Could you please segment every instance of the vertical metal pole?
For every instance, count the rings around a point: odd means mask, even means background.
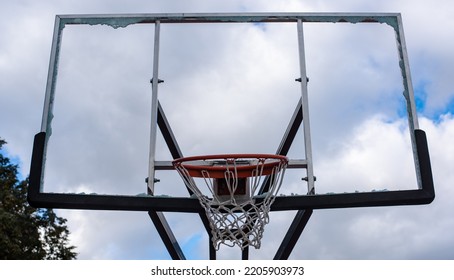
[[[55,19],[54,30],[50,57],[48,75],[47,79],[45,96],[42,119],[41,124],[41,132],[45,132],[45,136],[43,150],[43,157],[41,161],[41,173],[39,182],[35,182],[39,185],[39,191],[43,191],[43,184],[45,168],[46,157],[47,151],[47,144],[52,133],[53,108],[54,104],[55,95],[55,91],[57,79],[60,50],[60,47],[62,39],[63,28],[60,17],[56,15]]]
[[[249,258],[249,247],[250,246],[246,247],[243,249],[242,250],[242,260],[248,260]]]
[[[403,27],[402,19],[400,15],[397,17],[398,23],[398,30],[396,30],[396,36],[397,46],[399,53],[399,57],[404,86],[404,94],[408,104],[407,108],[410,130],[412,131],[416,129],[419,129],[419,125],[417,115],[417,111],[415,101],[414,93],[411,76],[408,56]]]
[[[151,116],[150,135],[149,158],[148,181],[147,180],[148,194],[154,194],[155,167],[155,158],[156,146],[157,130],[158,108],[158,88],[159,80],[158,76],[159,60],[159,51],[160,29],[160,21],[156,21],[155,24],[154,45],[153,66],[153,77],[151,81],[152,89]]]
[[[398,28],[395,30],[396,34],[396,39],[397,47],[399,54],[401,73],[403,79],[404,91],[404,96],[406,100],[407,105],[407,112],[409,127],[410,137],[412,145],[413,155],[418,186],[419,190],[423,188],[422,179],[420,170],[419,161],[416,143],[415,134],[415,129],[419,129],[419,124],[418,120],[413,87],[412,82],[408,57],[404,33],[403,29],[403,25],[401,16],[399,15],[397,18],[398,24]]]
[[[212,260],[216,260],[216,250],[211,240],[211,236],[213,235],[209,234],[208,233],[209,237],[209,259]]]
[[[58,71],[58,67],[60,50],[60,46],[62,38],[62,34],[63,30],[60,26],[61,24],[60,17],[56,15],[55,21],[53,37],[51,51],[47,81],[45,97],[43,113],[41,127],[41,132],[46,132],[46,138],[50,137],[51,133],[51,123],[53,116],[53,103],[55,95],[55,90]]]
[[[307,163],[307,170],[308,194],[313,194],[315,190],[314,189],[314,179],[312,159],[311,136],[310,132],[309,111],[307,81],[307,77],[305,60],[304,38],[302,21],[300,18],[297,23],[298,40],[299,52],[300,72],[301,78],[301,83],[302,105],[304,137],[305,147],[305,151]]]

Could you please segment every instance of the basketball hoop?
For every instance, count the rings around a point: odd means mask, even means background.
[[[264,227],[268,222],[270,208],[281,185],[288,162],[287,157],[279,155],[265,154],[227,154],[223,155],[209,155],[180,158],[173,161],[174,166],[181,176],[185,183],[195,194],[204,208],[210,223],[213,244],[217,251],[222,243],[231,247],[237,245],[243,249],[250,245],[260,249],[260,242],[263,235]]]

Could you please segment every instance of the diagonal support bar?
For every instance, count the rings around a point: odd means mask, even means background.
[[[173,260],[186,260],[183,252],[181,249],[162,212],[150,211],[148,213],[156,228],[166,248],[170,255]]]
[[[286,131],[276,152],[276,154],[283,155],[287,155],[292,144],[295,138],[301,124],[303,120],[303,116],[302,99],[300,98],[298,103],[295,109],[293,114]]]
[[[308,222],[313,212],[312,208],[305,210],[299,210],[296,215],[292,223],[277,252],[273,260],[286,260],[289,256],[293,250],[300,236]]]
[[[173,159],[175,159],[183,157],[183,154],[171,129],[170,124],[167,119],[163,109],[159,101],[158,101],[157,124],[168,147]],[[208,234],[209,238],[210,247],[209,248],[209,253],[210,259],[215,260],[216,258],[216,251],[211,241],[211,230],[209,222],[207,217],[204,212],[199,212],[200,218]],[[186,188],[191,196],[193,193],[186,185]]]
[[[301,97],[296,107],[288,126],[286,131],[276,152],[277,155],[287,155],[288,152],[295,138],[301,124],[303,120],[302,105],[302,100]],[[263,194],[269,190],[270,183],[270,179],[268,176],[264,181],[258,194]]]
[[[158,102],[158,110],[157,123],[159,128],[168,147],[173,159],[176,159],[182,157],[183,155],[179,146],[178,145],[175,137],[168,121],[166,117],[163,109],[159,101]]]

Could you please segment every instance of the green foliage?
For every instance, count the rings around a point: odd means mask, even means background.
[[[7,143],[0,138],[0,259],[32,260],[53,259],[51,260],[64,259],[75,259],[78,254],[73,251],[75,247],[69,245],[69,231],[66,225],[66,219],[57,216],[52,209],[36,209],[31,207],[27,202],[28,179],[21,181],[18,180],[18,166],[11,163],[9,158],[5,157],[2,152],[2,146]]]

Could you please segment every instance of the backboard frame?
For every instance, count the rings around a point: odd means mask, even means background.
[[[314,209],[411,205],[429,204],[434,200],[435,194],[426,134],[419,127],[407,52],[404,36],[401,15],[397,13],[258,13],[224,14],[179,14],[132,14],[110,15],[60,15],[56,16],[42,120],[40,132],[35,135],[30,171],[28,202],[34,207],[70,209],[138,211],[148,211],[173,259],[185,259],[161,212],[175,212],[198,213],[204,222],[204,210],[197,199],[193,197],[170,197],[152,196],[154,180],[148,180],[149,196],[71,194],[67,193],[49,193],[44,191],[44,174],[47,144],[50,135],[59,57],[63,29],[67,25],[107,25],[117,29],[133,24],[155,24],[154,68],[152,82],[152,116],[151,135],[156,136],[158,126],[173,158],[179,158],[183,156],[157,97],[159,78],[157,68],[159,53],[159,24],[186,23],[296,23],[298,27],[299,40],[302,40],[302,25],[307,22],[334,23],[380,23],[389,25],[394,29],[395,33],[406,106],[417,180],[417,186],[408,190],[398,190],[378,192],[366,192],[323,194],[317,194],[312,191],[314,178],[310,159],[306,161],[290,161],[289,168],[306,168],[309,180],[308,195],[277,196],[270,211],[299,210],[297,215],[275,258],[286,258],[289,254]],[[299,100],[276,154],[286,155],[302,123],[308,116],[307,100]],[[156,161],[152,152],[156,143],[151,138],[150,147],[150,159],[149,178],[154,178],[154,170],[173,170],[172,162]],[[300,50],[300,64],[304,64],[304,49]],[[305,68],[301,67],[301,77],[305,78]],[[210,247],[210,259],[216,255]],[[306,149],[306,156],[311,156],[311,152]],[[207,223],[203,222],[208,232]],[[308,89],[302,86],[303,91]]]

